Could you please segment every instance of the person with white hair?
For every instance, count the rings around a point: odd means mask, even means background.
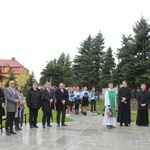
[[[62,118],[61,122],[62,126],[67,126],[65,123],[65,118],[67,106],[67,102],[69,97],[68,92],[65,88],[64,84],[62,83],[60,83],[59,86],[59,88],[55,91],[56,101],[57,118],[57,124],[59,128],[60,126],[60,116],[62,113]]]

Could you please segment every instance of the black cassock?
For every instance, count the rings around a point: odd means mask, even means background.
[[[149,124],[148,113],[148,106],[150,95],[150,93],[147,91],[143,91],[141,90],[137,92],[137,98],[138,106],[137,115],[136,124],[139,126],[147,126]],[[146,104],[146,106],[142,107],[141,104]]]
[[[130,113],[130,100],[132,96],[132,92],[130,88],[128,87],[121,87],[118,92],[118,97],[119,101],[118,106],[118,113],[117,122],[128,124],[130,124],[131,120]],[[123,102],[121,102],[121,101],[124,96],[126,99],[125,103]]]

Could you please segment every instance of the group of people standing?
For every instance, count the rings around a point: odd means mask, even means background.
[[[9,82],[9,87],[4,90],[2,84],[2,82],[0,82],[0,105],[1,103],[0,110],[0,121],[2,121],[2,116],[5,115],[5,102],[6,104],[6,112],[7,112],[6,117],[6,122],[5,127],[6,131],[6,135],[16,134],[16,131],[22,130],[20,126],[20,121],[23,115],[24,109],[24,97],[22,93],[21,92],[21,87],[17,85],[18,86],[16,86],[14,81],[12,80],[10,81]],[[15,124],[15,131],[14,132],[13,125],[14,124]],[[7,104],[5,100],[5,99],[6,98],[7,100]]]
[[[98,94],[95,90],[95,87],[92,88],[91,92],[88,91],[86,86],[84,87],[80,90],[79,86],[75,86],[77,87],[72,87],[68,88],[69,98],[68,97],[67,108],[67,114],[65,115],[70,116],[70,112],[74,106],[75,112],[75,114],[79,115],[79,109],[81,104],[81,112],[85,117],[87,114],[87,107],[89,104],[89,99],[91,103],[91,112],[93,112],[93,115],[97,115],[96,112],[96,101],[98,98]]]
[[[67,88],[66,89],[64,84],[60,83],[58,88],[53,89],[51,83],[47,81],[42,89],[39,89],[37,82],[33,82],[31,88],[27,90],[26,95],[26,103],[29,110],[29,120],[30,128],[38,128],[37,124],[38,112],[40,108],[42,108],[43,114],[42,118],[42,122],[43,128],[48,127],[52,127],[49,120],[53,119],[52,109],[56,108],[57,114],[56,119],[58,128],[60,124],[63,126],[67,126],[65,123],[65,116],[70,116],[70,113],[74,107],[75,111],[75,115],[79,115],[79,108],[81,108],[81,112],[85,117],[87,114],[87,107],[89,104],[89,99],[91,103],[91,112],[93,112],[93,115],[97,115],[96,112],[96,100],[98,97],[98,93],[96,92],[94,86],[90,92],[88,91],[86,86],[80,90],[79,86]],[[130,101],[132,97],[132,90],[127,86],[127,82],[123,80],[122,86],[119,90],[117,96],[113,88],[113,83],[108,83],[108,88],[105,93],[104,100],[105,109],[104,118],[103,124],[107,126],[108,129],[115,128],[116,122],[116,117],[121,127],[122,125],[129,126],[131,120],[130,116],[131,112],[130,107]],[[22,130],[20,126],[20,120],[24,113],[24,97],[21,91],[21,87],[15,84],[15,83],[12,79],[9,83],[9,87],[3,90],[2,86],[2,82],[0,82],[0,123],[2,120],[2,116],[5,115],[5,102],[6,104],[6,124],[5,127],[6,131],[6,135],[16,134],[16,131]],[[146,126],[149,124],[148,113],[148,104],[150,100],[150,92],[146,90],[146,85],[142,83],[141,88],[137,93],[137,100],[138,106],[136,124],[139,126]],[[13,129],[13,124],[15,124],[15,131]],[[6,97],[7,104],[5,99]]]
[[[128,127],[131,122],[131,110],[130,101],[132,97],[132,91],[127,85],[127,81],[123,81],[122,83],[122,87],[119,89],[117,97],[115,93],[115,92],[113,88],[113,83],[109,83],[108,86],[108,88],[105,93],[105,101],[104,106],[105,104],[105,110],[103,124],[106,125],[107,128],[112,129],[110,128],[115,128],[116,120],[117,117],[117,122],[119,122],[121,127],[123,124]],[[137,101],[138,105],[137,112],[136,125],[139,126],[146,126],[149,124],[148,109],[148,104],[150,101],[150,93],[146,88],[146,84],[142,84],[141,87],[141,91],[140,89],[137,93]],[[118,106],[117,103],[117,99],[118,97]]]

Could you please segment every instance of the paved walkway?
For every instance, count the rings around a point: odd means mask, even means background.
[[[17,131],[17,135],[6,136],[4,131],[0,135],[0,150],[57,150],[150,150],[150,127],[137,127],[134,122],[128,127],[121,127],[117,124],[116,129],[108,129],[102,125],[103,116],[92,116],[89,111],[87,116],[82,116],[81,114],[78,116],[72,114],[70,118],[72,118],[74,122],[67,123],[69,127],[62,127],[58,128],[56,123],[52,123],[53,128],[47,128],[43,129],[40,123],[38,129],[30,129],[28,124],[23,126],[23,130],[18,132]]]

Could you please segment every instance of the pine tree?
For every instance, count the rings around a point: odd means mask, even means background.
[[[93,39],[90,34],[80,45],[79,51],[78,52],[79,54],[75,56],[73,68],[74,78],[75,83],[80,86],[87,86],[91,88],[93,86],[95,86],[97,89],[99,86],[99,82],[101,70],[101,67],[103,63],[103,58],[104,40],[103,36],[101,32],[99,32]]]
[[[106,88],[108,86],[108,82],[113,81],[112,78],[112,73],[115,67],[115,60],[113,56],[113,53],[111,47],[109,47],[106,53],[105,53],[103,66],[102,67],[102,71],[100,79],[100,83],[99,81],[101,87],[104,88]]]
[[[33,71],[32,71],[28,80],[27,81],[27,86],[32,86],[32,84],[35,80],[36,82],[35,76]]]
[[[140,20],[135,23],[135,26],[133,26],[133,30],[134,34],[132,38],[132,36],[127,37],[123,36],[122,41],[122,48],[120,49],[118,49],[118,58],[120,59],[120,63],[117,68],[114,74],[116,75],[116,79],[118,77],[117,72],[118,70],[121,77],[121,79],[129,81],[128,82],[129,86],[136,90],[136,88],[140,86],[143,83],[150,85],[150,74],[149,76],[150,70],[150,60],[148,55],[147,55],[150,51],[150,25],[149,25],[147,20],[142,17]]]
[[[55,59],[50,61],[47,65],[45,69],[44,68],[42,72],[41,73],[40,84],[44,85],[46,81],[50,79],[51,77],[52,79],[52,84],[53,86],[57,86],[61,83],[63,83],[67,86],[71,86],[72,84],[72,77],[73,79],[72,72],[71,63],[69,54],[66,56],[63,52],[58,59],[58,60]]]
[[[90,34],[87,39],[86,39],[80,44],[80,48],[78,48],[78,52],[79,54],[75,56],[73,67],[74,82],[76,85],[83,86],[89,86],[90,83],[88,82],[89,77],[89,73],[90,69],[88,68],[89,64],[89,58],[90,60],[89,52],[91,48],[92,50],[92,38]]]
[[[72,62],[71,62],[69,54],[67,54],[65,58],[64,67],[64,82],[66,86],[73,86],[73,79],[72,66]]]

